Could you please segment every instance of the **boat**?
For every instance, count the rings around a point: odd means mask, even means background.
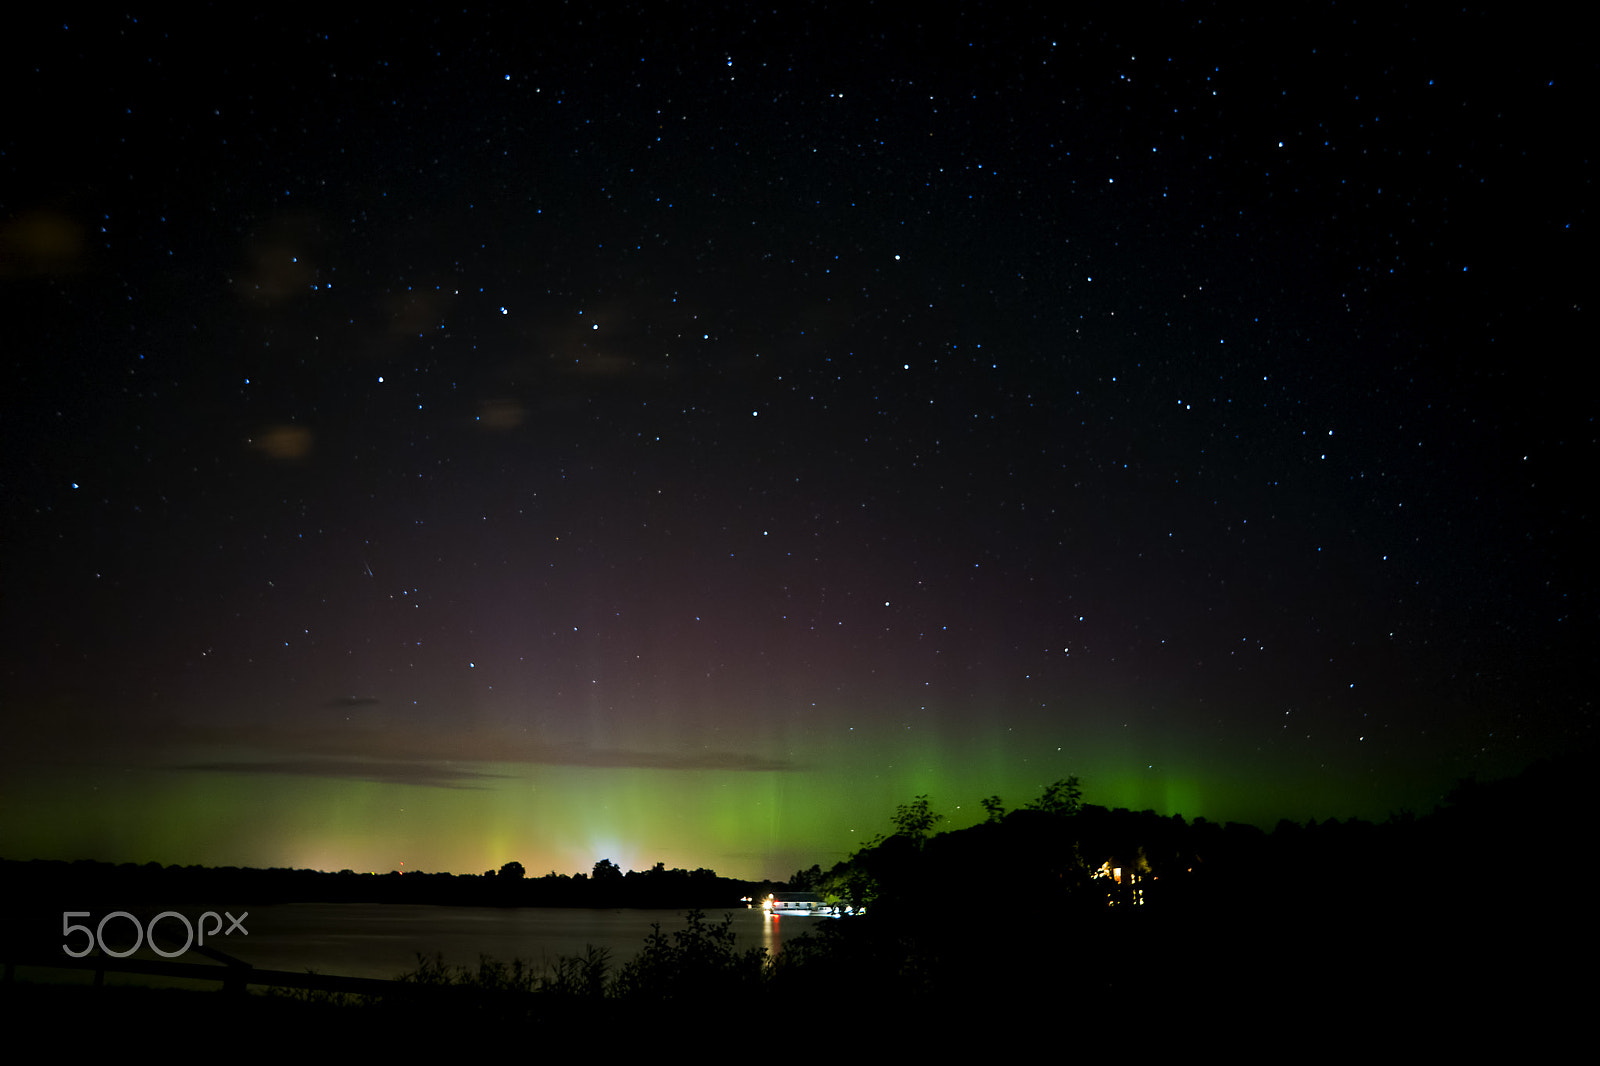
[[[779,890],[769,894],[759,904],[765,913],[775,916],[838,917],[848,914],[860,913],[859,909],[851,908],[843,904],[830,903],[819,893]]]

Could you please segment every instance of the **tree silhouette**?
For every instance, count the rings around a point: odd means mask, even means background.
[[[595,882],[603,884],[614,884],[622,881],[624,875],[618,866],[608,859],[601,859],[594,865],[592,876]]]
[[[822,881],[824,876],[819,864],[814,864],[809,870],[803,869],[797,870],[788,881],[789,888],[793,890],[809,890],[818,887]]]
[[[914,798],[913,802],[899,806],[892,820],[898,833],[920,843],[936,823],[943,820],[943,816],[933,812],[927,795],[922,795]]]
[[[1027,809],[1062,815],[1074,815],[1080,813],[1083,807],[1081,789],[1078,778],[1074,775],[1048,785],[1039,799],[1028,804]]]
[[[526,873],[525,869],[521,863],[516,861],[512,861],[503,865],[500,869],[498,877],[516,880],[524,878]]]

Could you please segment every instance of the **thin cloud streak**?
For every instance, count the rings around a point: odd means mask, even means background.
[[[297,761],[236,761],[192,764],[176,767],[185,771],[242,774],[281,774],[323,777],[452,789],[474,789],[483,787],[472,782],[504,776],[428,763],[309,759]]]
[[[283,758],[219,760],[183,764],[180,769],[256,773],[286,773],[392,781],[441,787],[464,787],[461,781],[504,776],[460,768],[477,764],[511,764],[583,767],[602,769],[651,769],[675,771],[794,772],[806,768],[793,760],[748,752],[708,749],[665,751],[555,744],[493,731],[446,733],[441,731],[317,725],[304,727],[250,726],[231,728],[201,728],[188,738],[204,746],[276,754]]]

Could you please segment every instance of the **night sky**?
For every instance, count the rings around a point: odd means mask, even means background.
[[[1121,14],[988,3],[945,21],[864,3],[750,8],[546,6],[539,17],[405,12],[293,23],[277,16],[135,17],[15,24],[0,47],[7,106],[0,128],[0,276],[6,380],[0,388],[0,856],[364,869],[587,871],[599,857],[761,878],[844,857],[919,793],[958,828],[995,792],[1014,808],[1071,773],[1092,803],[1255,823],[1430,811],[1462,776],[1497,777],[1592,742],[1596,444],[1590,362],[1593,61],[1570,33],[1507,7],[1424,16],[1359,5],[1156,5]]]

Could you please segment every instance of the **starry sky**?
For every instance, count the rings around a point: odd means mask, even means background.
[[[1519,10],[1418,14],[1342,5],[1150,5],[1128,15],[1063,5],[978,5],[943,20],[864,3],[765,7],[542,5],[539,16],[394,9],[375,19],[223,15],[21,22],[0,46],[9,112],[0,134],[0,279],[7,378],[0,392],[0,856],[366,869],[585,871],[599,858],[768,877],[844,857],[919,793],[960,827],[992,792],[1016,807],[1073,773],[1093,803],[1256,823],[1429,811],[1461,776],[1497,777],[1593,741],[1593,697],[1577,676],[1595,640],[1592,386],[1584,386],[1593,60]]]

